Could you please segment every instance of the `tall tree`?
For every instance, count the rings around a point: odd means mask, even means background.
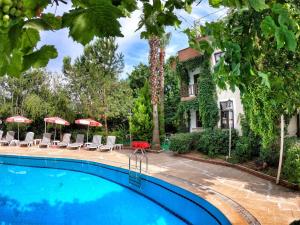
[[[151,98],[150,87],[148,81],[144,82],[144,87],[138,90],[138,97],[135,99],[134,104],[132,108],[132,116],[130,120],[130,130],[134,140],[142,140],[151,141],[152,131],[153,127],[152,116],[152,111]]]
[[[127,82],[120,82],[118,78],[124,67],[124,55],[118,52],[118,46],[115,42],[115,38],[100,38],[102,39],[97,39],[91,44],[86,46],[83,54],[75,60],[74,64],[71,64],[70,58],[65,58],[63,71],[67,78],[69,90],[73,100],[77,103],[76,107],[78,112],[82,112],[86,116],[104,119],[104,125],[106,133],[108,134],[108,118],[127,117],[128,111],[132,103],[132,94]]]
[[[158,150],[160,149],[160,141],[159,122],[159,114],[158,110],[159,98],[159,92],[160,88],[159,83],[159,71],[158,73],[159,65],[158,51],[159,47],[159,38],[156,36],[151,36],[149,40],[150,53],[149,60],[150,69],[151,97],[152,110],[153,120],[153,129],[152,144],[152,148]]]
[[[164,72],[165,63],[166,47],[169,43],[171,38],[171,33],[164,33],[160,38],[160,42],[159,61],[159,79],[160,91],[159,89],[160,112],[161,116],[159,117],[161,118],[160,125],[160,129],[163,135],[165,132],[165,119],[164,98],[165,98],[164,95],[165,81]]]
[[[134,67],[134,68],[129,75],[128,73],[128,80],[130,87],[134,92],[134,96],[136,97],[139,90],[140,89],[144,87],[146,81],[148,81],[150,77],[150,71],[148,66],[144,64],[140,63],[140,64]]]

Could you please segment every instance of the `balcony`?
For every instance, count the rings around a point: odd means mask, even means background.
[[[190,100],[194,99],[197,96],[198,92],[198,85],[196,84],[193,84],[189,85],[181,85],[181,100],[184,101]]]

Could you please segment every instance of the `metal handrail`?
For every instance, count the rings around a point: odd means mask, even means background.
[[[141,180],[142,168],[142,164],[145,158],[146,168],[146,173],[148,170],[148,157],[143,149],[137,149],[132,153],[130,154],[129,159],[129,182],[131,182],[131,178],[135,179],[136,182],[138,182],[138,186],[140,187],[141,183],[140,184]],[[135,158],[135,167],[136,168],[132,169],[132,164],[131,162],[132,158]],[[138,154],[140,151],[141,153],[141,155],[139,157]],[[133,185],[135,183],[134,181]],[[139,164],[139,169],[138,167]],[[135,173],[130,173],[133,172]]]

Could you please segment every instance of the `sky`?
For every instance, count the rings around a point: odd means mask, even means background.
[[[148,64],[148,55],[149,49],[147,41],[140,38],[140,31],[136,31],[141,13],[141,8],[133,12],[130,18],[123,18],[119,20],[122,26],[121,30],[124,37],[115,39],[119,46],[119,51],[124,54],[125,65],[123,73],[119,77],[124,80],[132,70],[136,66],[140,63]],[[168,57],[176,54],[179,50],[188,47],[187,36],[181,31],[185,28],[193,26],[195,22],[206,23],[204,22],[215,20],[225,15],[226,11],[222,9],[211,8],[208,4],[207,0],[203,0],[199,5],[195,5],[191,13],[189,14],[181,10],[176,13],[182,23],[180,28],[176,30],[172,27],[167,28],[167,32],[171,32],[171,40],[166,49],[166,56]],[[39,42],[39,46],[46,44],[55,45],[58,51],[58,57],[50,61],[46,69],[55,73],[61,73],[62,69],[62,61],[65,56],[70,56],[73,60],[83,53],[83,45],[73,41],[68,35],[68,29],[63,29],[58,31],[45,31],[41,33],[41,41]],[[61,15],[72,7],[70,2],[66,5],[61,5],[58,7],[53,6],[46,9],[47,12],[51,12],[57,15]]]

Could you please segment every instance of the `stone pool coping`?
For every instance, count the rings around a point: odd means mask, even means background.
[[[263,179],[276,183],[276,177],[271,176],[263,173],[244,166],[238,164],[234,164],[229,162],[224,161],[220,161],[212,159],[206,159],[199,157],[191,155],[179,154],[174,153],[174,156],[193,160],[218,165],[235,168],[245,172],[256,176]],[[298,191],[300,191],[300,185],[295,184],[287,181],[287,180],[280,179],[279,184],[280,185],[284,187],[292,189]]]

